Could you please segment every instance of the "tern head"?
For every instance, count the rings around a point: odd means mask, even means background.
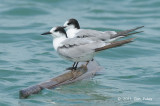
[[[69,19],[69,20],[65,22],[63,26],[67,29],[74,29],[72,28],[80,29],[80,26],[77,20],[72,18],[73,19]]]
[[[58,27],[54,27],[48,32],[43,33],[40,35],[44,35],[51,34],[53,37],[57,37],[66,36],[67,39],[67,36],[66,31],[65,31],[63,26],[56,26]]]

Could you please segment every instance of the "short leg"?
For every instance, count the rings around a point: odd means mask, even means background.
[[[79,62],[75,62],[74,68],[73,68],[71,72],[73,73],[73,78],[69,79],[71,80],[75,79],[77,75],[75,73],[76,70]]]
[[[75,63],[71,66],[73,67],[69,67],[65,69],[67,70],[73,70],[75,66],[76,62],[73,62]]]
[[[76,70],[79,62],[75,62],[75,65],[74,70]]]
[[[77,62],[73,62],[75,63],[71,66],[74,67],[76,63]]]
[[[86,63],[86,68],[89,62],[88,60]]]

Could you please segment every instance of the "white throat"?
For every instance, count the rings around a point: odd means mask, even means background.
[[[68,38],[71,38],[75,37],[76,33],[80,32],[79,31],[79,29],[75,28],[72,28],[68,29],[66,33],[67,33]]]
[[[65,39],[68,39],[64,36],[59,36],[61,37],[57,37],[53,39],[53,46],[56,51],[57,51],[57,49]]]

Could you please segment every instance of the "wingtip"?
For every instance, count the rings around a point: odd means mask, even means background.
[[[129,42],[127,43],[132,42],[138,37],[133,37],[135,38],[131,38],[124,40],[121,41],[123,42],[127,42],[125,43]]]
[[[138,33],[145,32],[143,31],[139,31]]]
[[[143,28],[145,26],[140,26],[137,28]]]

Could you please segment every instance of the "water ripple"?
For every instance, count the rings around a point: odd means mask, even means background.
[[[47,14],[49,13],[45,11],[40,9],[41,8],[24,8],[20,7],[22,8],[16,8],[4,11],[1,13],[4,15],[19,16],[29,16],[42,15]]]
[[[153,92],[159,92],[160,62],[160,46],[159,48],[160,41],[159,28],[160,22],[160,13],[159,0],[124,0],[120,2],[116,0],[109,1],[101,0],[80,0],[82,1],[74,0],[67,1],[65,0],[29,0],[25,1],[11,0],[10,1],[4,0],[0,3],[1,8],[0,13],[0,58],[0,82],[1,86],[0,93],[0,105],[8,105],[12,106],[23,105],[29,106],[36,105],[45,105],[49,106],[56,105],[85,105],[102,106],[107,105],[111,106],[118,105],[128,105],[132,106],[137,105],[155,105],[160,104],[159,99],[159,94]],[[146,26],[142,29],[144,32],[130,37],[136,37],[138,38],[133,42],[124,46],[104,51],[96,55],[95,58],[106,70],[102,74],[91,79],[78,82],[72,84],[59,87],[51,90],[45,89],[37,95],[33,95],[26,99],[18,99],[18,91],[32,85],[45,81],[62,73],[64,73],[64,69],[72,65],[72,62],[61,59],[52,46],[52,36],[41,36],[40,34],[48,30],[54,26],[61,25],[69,18],[74,18],[78,19],[82,28],[93,29],[103,31],[109,30],[120,31],[143,25]],[[130,97],[149,97],[153,98],[153,101],[118,101],[117,97],[126,97],[126,95]]]

